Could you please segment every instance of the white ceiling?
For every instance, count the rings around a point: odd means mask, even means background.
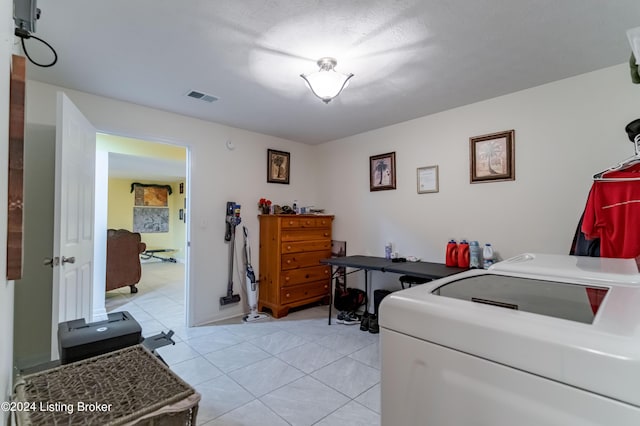
[[[640,25],[640,0],[244,0],[134,1],[38,0],[42,15],[35,34],[56,48],[60,61],[50,69],[28,65],[28,78],[310,144],[332,140],[621,63],[629,60],[630,48],[624,31]],[[326,105],[312,95],[298,74],[316,70],[315,61],[322,56],[335,56],[338,61],[337,71],[355,73],[348,88],[335,100]],[[50,56],[40,43],[32,39],[26,41],[29,54],[39,62],[47,63]],[[215,103],[205,103],[184,96],[192,88],[221,98]]]
[[[108,172],[110,178],[116,178],[153,181],[172,182],[184,180],[186,175],[186,161],[151,157],[131,155],[109,152],[109,168]]]

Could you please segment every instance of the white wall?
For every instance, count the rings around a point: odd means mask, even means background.
[[[52,293],[53,268],[43,266],[43,259],[52,257],[54,234],[54,208],[55,178],[54,163],[48,159],[55,157],[55,144],[56,130],[54,126],[28,125],[25,130],[24,157],[24,196],[23,273],[20,280],[16,280],[14,292],[14,346],[13,360],[16,368],[21,369],[47,362],[51,359],[51,341]]]
[[[591,175],[633,154],[632,144],[627,140],[623,126],[640,115],[640,87],[631,84],[626,65],[621,65],[320,145],[309,146],[75,91],[65,91],[100,131],[151,140],[170,142],[190,147],[192,161],[189,210],[192,257],[190,272],[192,287],[192,322],[197,324],[238,314],[243,307],[219,308],[218,298],[225,294],[227,247],[223,241],[223,213],[226,200],[242,203],[244,221],[257,236],[256,201],[262,196],[287,205],[297,198],[301,205],[314,204],[336,214],[334,238],[348,240],[348,253],[382,255],[384,244],[390,240],[401,255],[414,255],[430,261],[443,261],[446,241],[452,237],[491,242],[503,258],[527,251],[555,253],[567,253],[591,183]],[[515,128],[516,181],[469,185],[469,137]],[[53,124],[56,87],[29,80],[27,87],[27,118],[29,122]],[[397,191],[369,192],[369,156],[392,151],[397,155]],[[292,152],[291,186],[265,183],[266,148],[279,149]],[[440,193],[416,194],[416,168],[435,164],[440,166]],[[397,277],[387,276],[374,280],[395,285]],[[224,145],[230,137],[237,147],[231,152]],[[253,252],[258,253],[257,242],[253,237]]]
[[[624,130],[625,124],[640,117],[640,86],[632,84],[625,64],[451,110],[325,144],[319,147],[319,157],[326,166],[319,180],[323,203],[336,214],[334,238],[348,241],[347,254],[383,255],[385,242],[392,242],[401,255],[413,255],[429,261],[443,261],[447,239],[472,239],[492,243],[503,258],[526,252],[568,253],[594,174],[632,155],[633,147]],[[469,137],[515,128],[516,181],[476,184],[469,184]],[[369,192],[369,156],[396,151],[397,171],[397,190]],[[433,194],[416,194],[416,168],[429,165],[439,165],[440,191]],[[373,278],[379,283],[396,285],[397,277],[378,275]]]
[[[257,201],[262,197],[268,197],[276,203],[291,204],[296,199],[307,204],[316,203],[318,164],[313,147],[290,141],[199,120],[80,92],[63,89],[66,93],[98,130],[102,132],[148,140],[172,143],[190,148],[191,166],[190,182],[187,186],[190,207],[188,211],[191,248],[191,261],[189,268],[191,299],[191,323],[199,324],[240,314],[247,309],[244,301],[239,305],[220,307],[219,298],[226,295],[227,277],[228,247],[224,241],[224,218],[226,201],[234,201],[243,205],[243,224],[247,225],[254,236],[252,240],[252,252],[258,253]],[[55,92],[61,88],[29,80],[27,84],[27,119],[28,123],[55,124]],[[291,152],[291,185],[266,184],[266,157],[268,147]],[[237,272],[234,276],[235,293],[240,293],[240,285]],[[229,151],[224,144],[230,138],[237,147]],[[256,267],[258,258],[252,260]]]
[[[0,351],[0,401],[8,401],[11,395],[12,379],[13,341],[13,321],[14,283],[6,281],[6,266],[7,209],[3,206],[7,206],[7,187],[4,183],[0,188],[0,240],[0,334],[1,338]],[[8,116],[9,112],[9,93],[10,71],[13,38],[12,1],[4,0],[0,2],[0,49],[0,135],[4,135],[0,139],[0,182],[7,182],[8,158],[8,142],[7,138],[9,126]],[[8,413],[3,411],[0,414],[0,424],[6,424],[8,417]]]

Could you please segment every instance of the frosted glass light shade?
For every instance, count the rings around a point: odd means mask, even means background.
[[[347,85],[353,74],[344,74],[334,71],[337,61],[333,58],[326,57],[320,59],[317,63],[319,67],[319,71],[311,73],[299,75],[303,78],[314,95],[321,99],[323,102],[328,103],[333,99],[338,96]]]
[[[627,35],[633,52],[636,59],[636,64],[640,66],[640,27],[636,27],[627,31]]]

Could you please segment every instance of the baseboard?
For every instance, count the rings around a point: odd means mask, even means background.
[[[92,322],[103,321],[108,319],[107,313],[105,307],[103,307],[98,309],[94,309],[92,317],[92,320],[87,322]]]

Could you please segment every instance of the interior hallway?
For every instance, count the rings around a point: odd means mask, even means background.
[[[170,329],[175,332],[176,345],[160,348],[158,352],[174,371],[203,395],[197,416],[199,425],[261,425],[380,425],[380,374],[379,335],[361,331],[358,325],[327,325],[328,306],[320,306],[293,312],[281,319],[270,319],[244,324],[240,318],[211,325],[191,328],[184,327],[184,265],[169,263],[144,263],[138,294],[130,294],[128,287],[108,292],[106,298],[108,312],[123,310],[130,312],[142,326],[143,336],[149,336]]]

